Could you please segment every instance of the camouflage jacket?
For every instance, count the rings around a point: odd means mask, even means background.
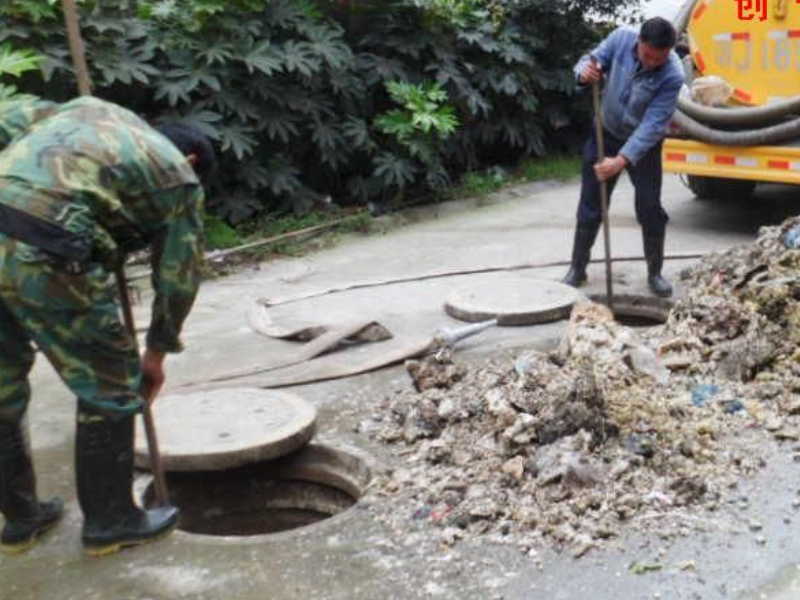
[[[153,285],[155,296],[147,344],[153,351],[180,352],[179,333],[193,303],[199,283],[199,269],[202,258],[202,188],[190,164],[174,145],[130,111],[96,98],[84,97],[58,106],[48,117],[36,122],[0,154],[0,211],[6,221],[24,225],[13,231],[0,224],[7,234],[62,256],[112,265],[126,252],[150,246],[152,251]],[[31,223],[37,232],[38,240],[26,239]]]
[[[57,104],[31,96],[17,99],[0,102],[0,150],[4,149],[13,138],[27,130],[31,125],[49,115],[59,108]]]

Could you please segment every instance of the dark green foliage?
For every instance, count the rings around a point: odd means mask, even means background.
[[[574,98],[571,65],[599,36],[581,16],[589,9],[610,15],[626,5],[605,0],[554,1],[550,0],[399,0],[350,8],[305,0],[85,0],[81,2],[83,32],[96,95],[122,104],[153,120],[178,118],[200,127],[217,142],[222,155],[220,174],[210,196],[209,210],[233,224],[260,212],[307,211],[328,195],[340,204],[373,202],[377,205],[443,187],[466,171],[497,164],[511,164],[529,156],[570,150],[588,101]],[[0,42],[15,48],[35,48],[43,57],[40,76],[23,75],[20,89],[63,101],[75,93],[61,14],[56,6],[37,0],[7,0],[0,8]]]

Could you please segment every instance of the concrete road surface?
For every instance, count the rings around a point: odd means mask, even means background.
[[[30,416],[33,444],[42,496],[58,493],[66,499],[67,517],[36,549],[21,557],[0,557],[0,599],[11,600],[331,599],[416,598],[666,599],[785,599],[798,597],[799,518],[791,503],[800,491],[800,469],[783,446],[758,476],[743,482],[735,494],[749,499],[741,520],[759,519],[767,544],[757,545],[745,526],[732,532],[700,514],[689,537],[669,544],[655,535],[629,534],[580,560],[549,552],[540,567],[512,548],[476,542],[443,549],[430,542],[427,532],[409,522],[409,531],[389,531],[369,516],[376,507],[358,505],[337,517],[294,532],[252,537],[212,537],[179,532],[161,542],[103,559],[86,559],[80,549],[80,515],[74,492],[72,458],[74,401],[42,358],[33,372],[34,397]],[[450,270],[569,259],[579,182],[525,184],[482,200],[464,200],[413,211],[404,216],[408,223],[383,235],[350,236],[336,247],[300,258],[279,260],[204,284],[185,332],[186,352],[168,360],[168,388],[262,364],[285,354],[292,345],[255,335],[243,317],[257,298],[287,299],[345,283],[409,277]],[[457,286],[490,280],[497,275],[487,273],[371,287],[285,304],[271,309],[275,318],[332,322],[354,315],[374,317],[394,331],[420,334],[456,324],[440,307],[446,295]],[[759,226],[776,223],[800,209],[798,189],[762,188],[758,197],[746,205],[695,200],[676,177],[667,176],[664,185],[664,203],[670,215],[666,253],[709,252],[752,240]],[[318,441],[366,457],[377,470],[399,460],[353,429],[383,396],[410,385],[403,367],[394,367],[361,376],[291,388],[315,404],[320,413]],[[547,348],[558,341],[564,322],[551,325],[490,330],[464,343],[458,353],[469,360],[529,346]],[[641,235],[633,213],[631,187],[625,179],[616,190],[611,213],[614,256],[641,255]],[[614,267],[619,292],[646,293],[644,263],[628,262]],[[666,567],[657,572],[634,576],[627,568],[632,561],[657,559]],[[518,271],[521,277],[558,279],[566,269],[559,267]],[[591,266],[589,292],[603,292],[603,264]],[[688,261],[667,261],[664,273],[672,279]],[[141,326],[148,322],[147,296],[135,309]],[[693,571],[675,567],[694,560]],[[603,256],[600,237],[594,256]]]

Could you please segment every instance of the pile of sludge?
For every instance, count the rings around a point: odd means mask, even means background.
[[[652,526],[656,518],[663,536],[686,534],[690,529],[678,518],[671,527],[661,517],[670,514],[713,514],[738,480],[763,466],[764,435],[791,442],[800,438],[800,352],[800,250],[787,248],[786,236],[800,226],[800,219],[791,219],[778,227],[762,228],[755,242],[708,256],[681,275],[688,293],[674,304],[665,325],[638,332],[616,322],[607,307],[586,301],[575,305],[561,345],[552,352],[527,351],[509,361],[495,360],[469,367],[454,362],[448,349],[406,364],[416,387],[387,397],[377,406],[368,430],[373,437],[397,449],[399,467],[379,481],[376,493],[393,496],[404,508],[387,517],[401,531],[409,519],[436,525],[443,544],[480,535],[534,552],[544,542],[580,556],[632,525]]]

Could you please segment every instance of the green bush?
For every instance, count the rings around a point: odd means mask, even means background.
[[[373,203],[378,205],[440,189],[468,172],[499,164],[512,165],[527,157],[571,150],[589,103],[573,96],[572,66],[580,50],[597,41],[599,33],[582,15],[618,13],[634,1],[586,0],[547,3],[540,0],[400,0],[354,4],[304,0],[84,0],[80,3],[83,34],[96,95],[127,106],[152,120],[175,118],[197,125],[219,144],[222,168],[209,196],[208,210],[233,225],[260,214],[308,211],[329,195],[337,204]],[[0,8],[0,42],[19,48],[35,48],[43,56],[39,71],[22,75],[20,88],[56,100],[67,100],[75,90],[59,2],[36,0],[6,0]]]

